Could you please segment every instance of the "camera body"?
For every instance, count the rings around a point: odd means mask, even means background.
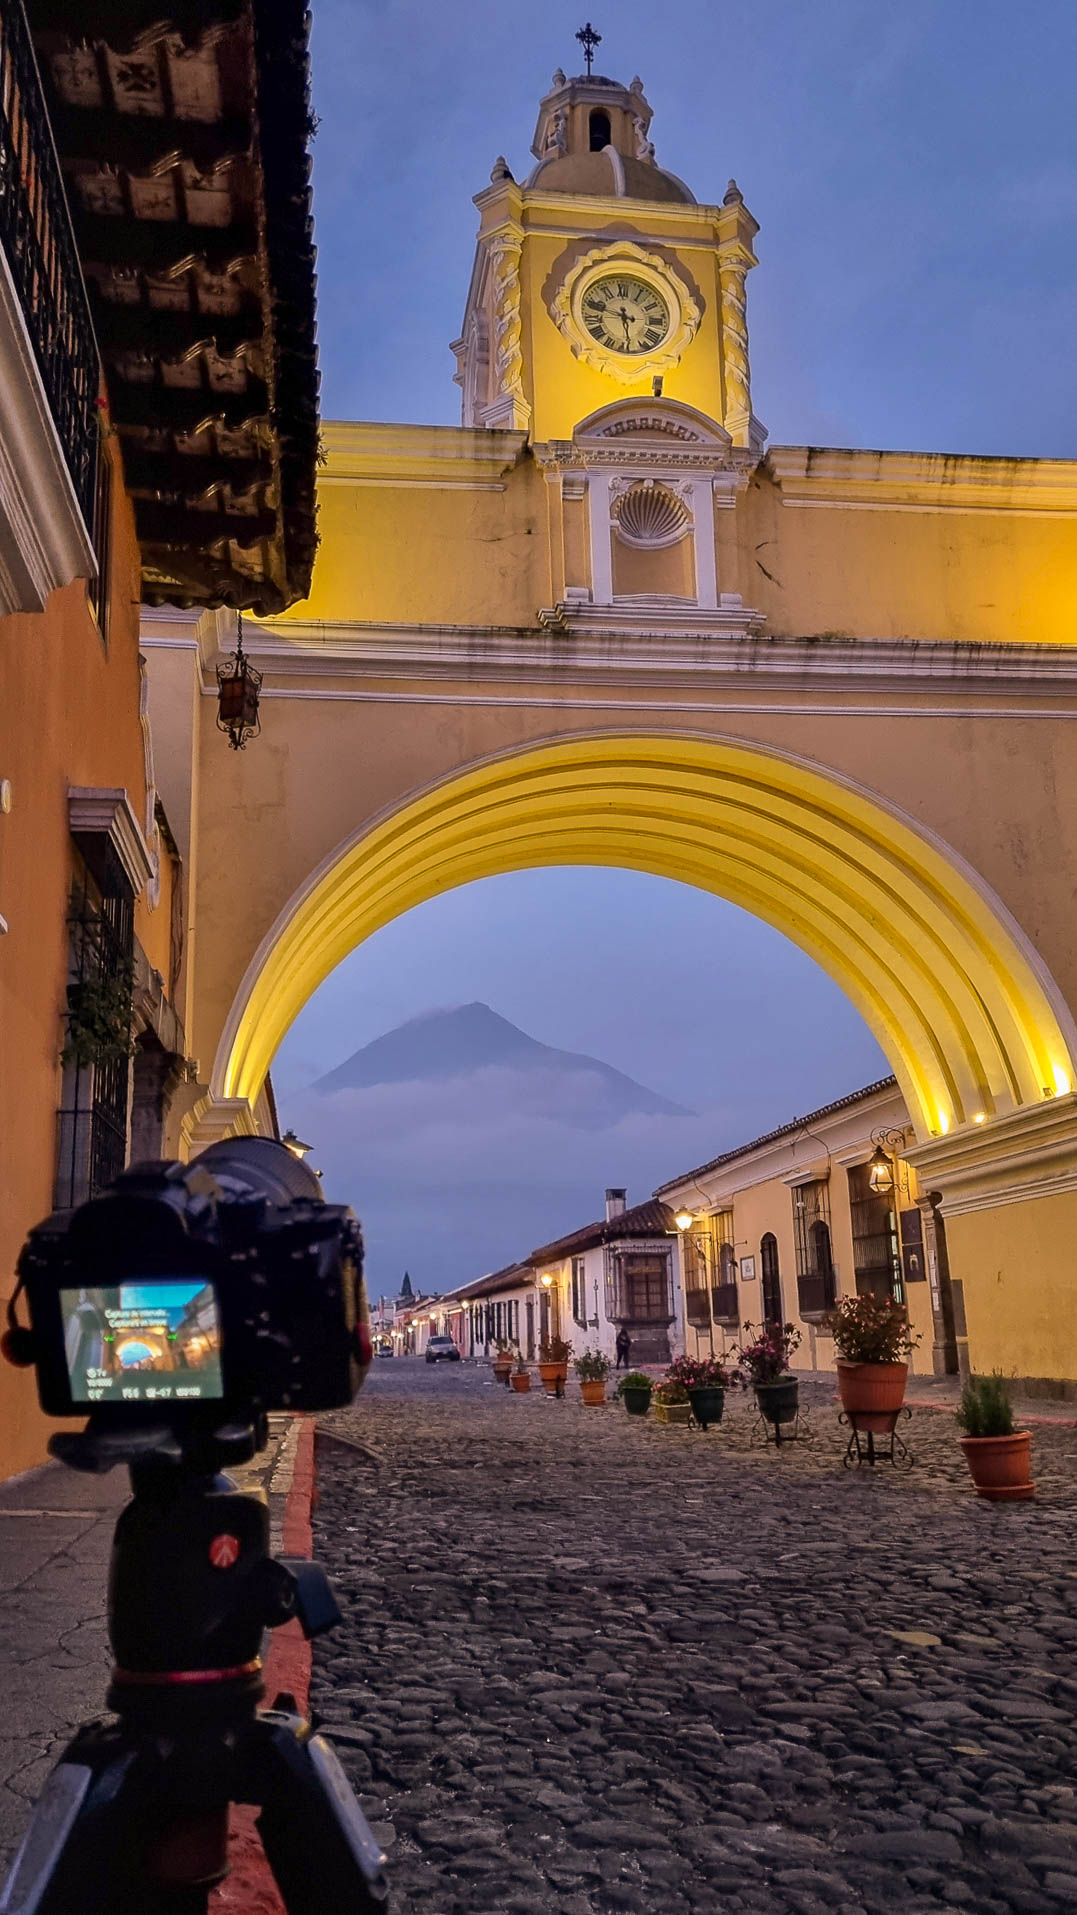
[[[347,1405],[359,1388],[371,1355],[359,1225],[349,1208],[325,1204],[314,1174],[271,1139],[249,1138],[217,1143],[190,1164],[140,1164],[124,1172],[108,1192],[72,1212],[58,1212],[31,1232],[17,1270],[30,1310],[30,1333],[19,1360],[35,1363],[41,1407],[52,1416],[92,1415],[98,1425],[121,1429],[151,1422],[222,1424],[271,1411],[315,1411]]]

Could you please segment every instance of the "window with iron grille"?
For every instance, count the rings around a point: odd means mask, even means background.
[[[802,1317],[822,1316],[833,1309],[836,1302],[836,1277],[833,1263],[828,1179],[818,1179],[793,1188],[792,1195],[799,1312]]]
[[[709,1296],[712,1247],[710,1240],[704,1235],[686,1235],[682,1240],[684,1260],[685,1310],[688,1324],[697,1329],[709,1329],[711,1318]]]
[[[731,1208],[717,1213],[714,1218],[715,1252],[716,1260],[711,1302],[714,1320],[724,1327],[738,1327],[739,1316],[734,1239],[734,1217]]]
[[[58,1115],[57,1207],[74,1207],[108,1188],[125,1166],[128,1144],[131,1072],[130,1011],[134,956],[133,897],[130,884],[111,844],[104,853],[99,884],[80,858],[69,913],[68,1029],[61,1105]],[[81,1052],[70,1019],[91,1003],[107,1006],[116,1025],[117,1046],[111,1053],[91,1058]],[[122,1012],[127,1005],[126,1048]]]
[[[858,1295],[869,1294],[902,1302],[904,1298],[896,1220],[890,1194],[875,1193],[870,1186],[870,1163],[849,1167],[848,1174],[852,1226],[854,1271]]]
[[[103,641],[107,647],[109,632],[109,598],[110,592],[113,474],[107,446],[103,440],[98,441],[93,517],[93,544],[98,567],[96,577],[88,583],[88,596]]]
[[[673,1321],[671,1256],[667,1248],[648,1251],[607,1250],[606,1277],[607,1318],[611,1321],[652,1322],[669,1323]]]
[[[585,1256],[577,1256],[572,1258],[571,1269],[571,1297],[573,1318],[580,1327],[587,1327],[587,1306],[586,1301]]]

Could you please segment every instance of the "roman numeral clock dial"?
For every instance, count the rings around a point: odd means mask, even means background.
[[[593,281],[583,294],[580,310],[584,326],[596,343],[608,350],[623,354],[643,354],[655,350],[670,332],[670,313],[666,302],[650,283],[634,275],[625,273],[604,276]]]

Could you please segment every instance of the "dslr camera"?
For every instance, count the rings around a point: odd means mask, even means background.
[[[345,1406],[354,1398],[372,1354],[358,1223],[349,1208],[325,1204],[316,1175],[278,1143],[260,1137],[215,1143],[188,1165],[172,1162],[139,1164],[122,1173],[110,1190],[73,1212],[59,1211],[32,1231],[18,1262],[19,1289],[27,1299],[31,1326],[18,1325],[12,1301],[4,1352],[16,1363],[35,1365],[42,1409],[53,1416],[90,1415],[95,1429],[117,1435],[151,1425],[213,1427],[260,1418],[268,1411],[313,1411]]]

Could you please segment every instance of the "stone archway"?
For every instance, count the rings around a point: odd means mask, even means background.
[[[953,852],[869,793],[807,762],[726,740],[632,734],[568,739],[493,758],[440,782],[370,824],[336,849],[279,917],[251,963],[219,1043],[210,1089],[215,1100],[253,1105],[277,1047],[301,1006],[340,960],[375,930],[435,894],[481,877],[541,865],[580,863],[629,867],[677,879],[719,894],[771,923],[821,964],[856,1004],[894,1066],[921,1143],[1071,1091],[1076,1039],[1068,1011],[1026,937],[991,892]]]
[[[849,777],[785,752],[724,737],[640,732],[566,736],[475,761],[385,810],[335,847],[281,911],[251,959],[220,1034],[209,1094],[194,1114],[189,1147],[255,1124],[254,1107],[276,1049],[301,1006],[339,961],[374,931],[439,892],[509,870],[574,863],[632,868],[680,880],[723,896],[772,924],[821,964],[861,1012],[895,1069],[917,1136],[909,1157],[943,1202],[952,1272],[963,1281],[972,1367],[1002,1366],[1027,1378],[1077,1376],[1070,1247],[1077,1228],[1077,1036],[1065,999],[1021,927],[983,878],[943,840]],[[1035,1246],[1036,1282],[1029,1282],[1029,1242]]]

